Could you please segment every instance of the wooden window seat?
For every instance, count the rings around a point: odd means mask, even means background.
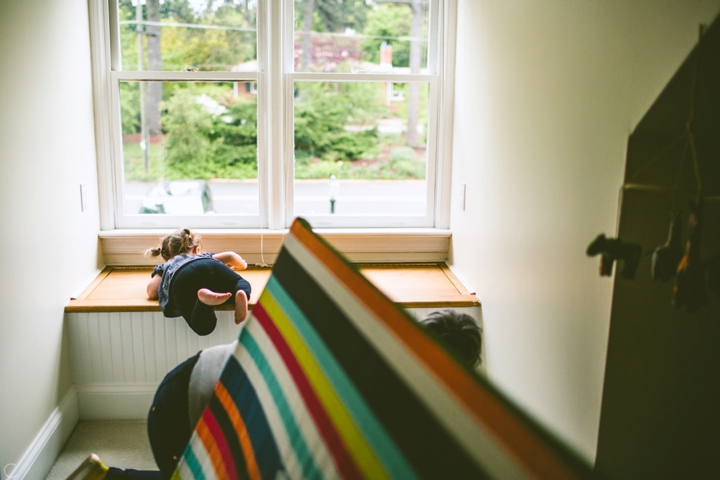
[[[360,270],[364,276],[394,301],[405,308],[449,308],[478,307],[480,303],[474,292],[469,292],[444,263],[423,264],[359,265]],[[65,308],[65,312],[148,312],[161,311],[158,302],[147,298],[146,287],[152,268],[147,267],[107,267],[101,273],[77,298],[71,299]],[[271,268],[249,268],[240,274],[252,285],[250,308],[254,306],[271,273]],[[220,310],[233,310],[233,305],[216,307]]]
[[[145,419],[158,384],[171,369],[201,349],[230,342],[236,339],[240,327],[233,322],[232,306],[219,306],[217,328],[207,336],[197,336],[181,318],[167,318],[161,313],[158,302],[147,298],[146,289],[152,267],[108,267],[75,299],[71,300],[65,308],[73,386],[77,394],[80,420]],[[472,316],[482,329],[480,302],[474,293],[468,291],[444,263],[360,265],[361,273],[417,320],[440,308],[452,308]],[[250,308],[254,306],[271,273],[271,269],[251,268],[241,273],[252,285]],[[485,363],[484,357],[478,370],[483,371]]]

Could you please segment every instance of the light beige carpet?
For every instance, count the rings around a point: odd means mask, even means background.
[[[98,455],[104,464],[114,467],[123,468],[132,468],[138,470],[157,470],[148,440],[145,421],[138,420],[84,421],[79,422],[45,480],[65,480],[91,452]]]

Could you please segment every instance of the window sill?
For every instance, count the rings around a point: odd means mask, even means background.
[[[438,264],[379,266],[360,266],[361,273],[393,301],[405,308],[459,308],[478,307],[480,303],[476,295],[468,290],[443,262]],[[77,298],[71,300],[65,308],[65,312],[147,312],[160,311],[158,301],[147,299],[146,287],[151,271],[150,267],[132,268],[107,267]],[[252,293],[248,307],[253,308],[259,295],[263,291],[272,271],[268,268],[256,268],[252,267],[239,273],[252,285]],[[216,306],[216,310],[233,310],[233,305]]]
[[[314,229],[319,234],[351,261],[357,263],[441,263],[447,261],[451,234],[450,230],[426,228],[413,228],[409,229]],[[250,229],[236,230],[196,229],[202,236],[203,250],[212,252],[235,251],[241,255],[251,264],[273,264],[282,244],[286,231]],[[160,238],[174,230],[156,230],[124,229],[101,231],[99,235],[105,264],[115,266],[131,266],[152,265],[158,263],[157,259],[144,256],[143,251],[158,246]]]

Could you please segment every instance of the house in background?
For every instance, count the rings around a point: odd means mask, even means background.
[[[592,462],[596,454],[612,297],[612,281],[598,277],[595,262],[585,258],[585,245],[600,232],[615,232],[619,189],[623,179],[627,137],[697,42],[698,23],[708,24],[720,13],[720,0],[599,0],[594,2],[458,0],[457,36],[451,217],[452,240],[448,263],[477,293],[482,302],[488,375],[520,405]],[[77,420],[72,404],[72,383],[63,313],[66,301],[101,270],[95,140],[93,107],[87,2],[79,0],[0,2],[0,226],[0,454],[1,477],[42,478]],[[81,202],[81,184],[89,201]],[[43,88],[51,77],[54,89]]]

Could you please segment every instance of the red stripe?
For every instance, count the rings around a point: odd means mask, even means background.
[[[325,442],[342,477],[349,479],[363,478],[362,474],[351,456],[338,432],[326,412],[298,361],[286,341],[269,315],[259,301],[253,309],[253,315],[260,323],[273,343],[283,360],[305,402],[307,409],[313,418],[318,429]]]
[[[225,468],[230,479],[239,479],[234,460],[226,439],[220,426],[209,408],[206,408],[202,416],[202,417],[214,439],[222,457]]]
[[[501,444],[533,474],[539,478],[572,479],[582,475],[583,469],[578,469],[563,459],[555,447],[545,441],[528,422],[507,407],[504,400],[467,373],[438,345],[393,304],[372,284],[340,256],[335,254],[327,243],[318,236],[302,221],[294,220],[289,233],[300,243],[332,273],[337,281],[357,298],[376,318],[390,329],[398,340],[404,343],[436,378],[446,386],[447,390],[462,402],[478,421],[491,431],[495,441]]]

